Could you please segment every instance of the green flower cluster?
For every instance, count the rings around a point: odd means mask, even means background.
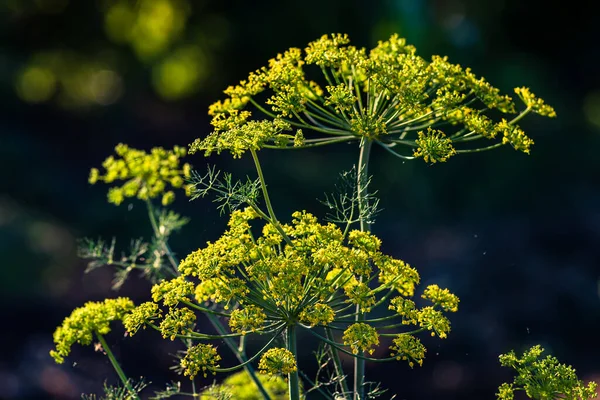
[[[419,146],[414,152],[414,156],[423,158],[425,162],[435,163],[438,162],[445,162],[450,157],[456,154],[456,151],[452,145],[452,140],[445,135],[442,131],[428,128],[426,133],[421,132],[423,131],[418,132],[418,138],[414,142]]]
[[[229,326],[233,332],[239,332],[243,334],[249,331],[254,332],[262,327],[267,317],[264,311],[260,307],[253,305],[249,305],[249,306],[239,309],[234,310],[231,314],[229,322]]]
[[[69,355],[73,344],[78,343],[82,345],[91,345],[95,335],[107,335],[111,330],[110,323],[117,320],[122,320],[127,313],[134,308],[133,302],[127,298],[119,298],[115,299],[107,299],[102,302],[88,302],[83,307],[77,308],[63,321],[62,325],[57,328],[53,336],[55,345],[55,349],[49,353],[54,359],[59,364],[64,362],[64,358]]]
[[[189,146],[191,152],[202,150],[207,154],[228,150],[237,158],[246,151],[274,147],[281,148],[317,146],[352,140],[373,140],[393,154],[405,159],[422,158],[427,162],[443,162],[458,153],[498,147],[508,143],[518,150],[528,153],[533,142],[516,123],[530,112],[549,117],[556,117],[555,111],[525,88],[516,88],[515,92],[526,108],[509,121],[502,119],[495,121],[488,114],[492,111],[502,114],[517,114],[513,100],[483,79],[474,75],[471,70],[449,62],[447,57],[434,56],[428,61],[416,54],[416,49],[396,34],[369,51],[351,46],[347,34],[324,35],[304,49],[292,48],[270,60],[267,65],[252,73],[238,85],[225,89],[227,98],[212,105],[209,109],[214,130],[207,138],[197,140]],[[473,140],[480,139],[493,140],[499,134],[503,140],[489,147],[473,148]],[[295,127],[309,131],[317,137],[305,139],[302,133],[292,134]],[[403,154],[396,151],[401,146],[408,147],[413,153]],[[266,119],[252,119],[256,111]],[[313,74],[318,82],[310,79]]]
[[[152,289],[154,307],[143,304],[126,319],[126,325],[132,334],[143,324],[151,325],[166,337],[173,339],[181,335],[200,339],[209,337],[194,331],[195,314],[192,310],[210,311],[219,305],[226,311],[233,305],[231,313],[219,313],[228,317],[232,335],[269,334],[291,325],[300,325],[310,330],[317,327],[346,326],[341,343],[333,343],[337,347],[349,346],[351,354],[372,353],[379,344],[380,334],[397,338],[391,347],[393,358],[421,362],[424,351],[420,352],[417,339],[408,340],[406,334],[384,333],[386,329],[393,329],[414,323],[418,328],[414,333],[427,330],[444,339],[450,330],[450,323],[444,313],[457,311],[459,299],[455,295],[435,285],[427,287],[422,296],[434,304],[418,309],[409,297],[413,296],[420,277],[416,270],[406,263],[381,253],[381,241],[371,233],[355,230],[345,233],[333,223],[322,224],[311,214],[304,211],[292,213],[292,224],[281,224],[277,227],[269,222],[263,223],[261,236],[254,235],[251,222],[260,216],[253,208],[232,211],[228,224],[228,229],[219,239],[188,255],[179,265],[181,276],[156,284]],[[379,320],[365,320],[358,323],[348,323],[357,315],[348,308],[358,309],[362,313],[387,304],[394,314],[382,320],[384,326],[380,328]],[[158,302],[169,309],[156,326],[154,319],[161,319],[158,309]],[[398,323],[389,325],[392,319],[398,319]]]
[[[370,347],[379,345],[379,336],[375,328],[365,323],[356,323],[349,326],[344,332],[343,337],[344,344],[351,347],[353,354],[358,354],[359,352],[367,352],[372,355],[375,350]]]
[[[336,310],[328,305],[337,290],[345,291],[346,304],[360,305],[366,310],[376,303],[376,291],[371,290],[365,283],[360,283],[361,277],[368,281],[375,273],[373,263],[384,266],[379,272],[380,288],[393,288],[400,282],[412,289],[419,281],[418,274],[410,267],[379,252],[380,240],[367,232],[351,231],[346,245],[341,230],[333,224],[321,225],[313,215],[305,212],[294,212],[292,224],[281,226],[289,239],[288,244],[271,223],[264,224],[262,236],[254,239],[249,221],[259,216],[251,209],[233,211],[229,223],[229,229],[216,241],[188,255],[180,264],[180,272],[185,276],[192,276],[200,279],[200,297],[207,298],[216,303],[240,302],[242,308],[253,305],[265,310],[268,320],[285,319],[303,321],[310,325],[325,324],[332,321]],[[401,264],[401,268],[389,268],[395,261]],[[239,277],[246,277],[246,282],[242,281]]]
[[[199,344],[189,348],[180,362],[180,366],[183,370],[184,375],[189,376],[191,380],[200,373],[202,373],[204,377],[207,377],[207,372],[211,372],[215,374],[214,369],[219,367],[218,363],[221,359],[217,352],[216,348],[214,346],[205,344]]]
[[[501,400],[514,400],[514,391],[524,391],[529,398],[540,400],[568,399],[577,400],[585,400],[597,397],[597,383],[590,381],[586,387],[578,378],[573,367],[560,363],[555,357],[549,356],[540,359],[544,349],[537,345],[525,352],[520,358],[515,355],[514,351],[501,355],[499,359],[502,366],[510,367],[516,370],[518,374],[512,383],[505,383],[500,386],[496,397]]]
[[[173,202],[175,195],[174,191],[167,189],[169,185],[174,189],[185,188],[188,193],[190,188],[184,184],[184,178],[190,178],[191,168],[189,164],[180,165],[180,159],[185,156],[187,152],[185,148],[175,146],[173,150],[166,150],[160,147],[153,148],[150,153],[132,148],[124,144],[120,144],[115,147],[115,151],[118,157],[110,156],[101,164],[105,170],[103,176],[97,168],[90,170],[89,183],[94,184],[99,180],[108,183],[119,181],[126,181],[122,186],[109,188],[108,201],[119,206],[126,198],[135,197],[142,200],[152,199],[162,195],[162,204],[165,206]]]
[[[264,398],[257,390],[255,384],[245,370],[226,377],[221,384],[211,386],[200,394],[200,400],[234,399],[237,400],[263,400]],[[280,376],[271,376],[264,374],[257,374],[257,377],[272,400],[288,400],[288,383]]]
[[[402,319],[402,324],[407,325],[411,324],[420,326],[421,329],[431,331],[431,336],[438,336],[443,339],[447,337],[447,335],[450,330],[450,321],[441,310],[436,309],[435,306],[428,306],[418,309],[413,301],[402,297],[395,297],[390,302],[389,309],[396,311]],[[444,310],[447,311],[456,311],[457,308]]]
[[[285,375],[297,370],[296,362],[295,358],[291,352],[284,348],[271,348],[264,353],[261,358],[259,364],[259,371],[265,374],[272,375]]]
[[[426,349],[419,339],[410,334],[401,334],[394,339],[391,347],[392,353],[390,354],[398,360],[408,361],[409,366],[413,369],[415,361],[420,366],[422,366],[426,351]]]
[[[146,325],[153,320],[161,317],[161,310],[159,309],[158,305],[152,302],[145,302],[134,308],[131,312],[124,316],[123,321],[124,326],[130,335],[135,335],[141,326],[145,329]]]

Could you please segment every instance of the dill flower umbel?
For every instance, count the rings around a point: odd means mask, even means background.
[[[89,183],[94,184],[99,181],[103,181],[108,184],[117,181],[124,181],[123,185],[110,188],[108,194],[108,201],[118,206],[127,198],[136,197],[142,200],[146,200],[162,196],[162,203],[165,207],[174,200],[175,196],[173,189],[185,188],[184,179],[190,177],[191,169],[189,164],[180,165],[180,159],[185,156],[187,152],[185,148],[176,146],[171,150],[166,150],[160,147],[153,148],[150,153],[132,148],[124,144],[118,144],[115,148],[118,157],[110,156],[102,164],[105,171],[103,175],[94,167],[90,172]],[[168,189],[169,185],[172,189]]]
[[[541,400],[558,398],[587,400],[597,397],[597,383],[590,381],[586,387],[578,378],[573,367],[561,363],[553,356],[540,357],[544,350],[541,346],[536,345],[523,353],[522,357],[517,357],[514,351],[499,356],[500,365],[516,369],[517,375],[512,383],[505,383],[500,386],[497,395],[498,400],[513,400],[515,391],[525,391],[528,397]]]
[[[263,373],[271,375],[288,374],[297,370],[296,361],[292,353],[286,349],[282,348],[273,348],[268,350],[263,354],[259,363],[259,370]]]
[[[303,50],[294,47],[272,58],[267,65],[249,74],[248,78],[224,91],[227,97],[209,107],[214,131],[203,139],[198,139],[190,145],[190,152],[204,151],[206,155],[228,151],[236,158],[249,150],[255,151],[264,148],[289,148],[308,147],[359,140],[373,141],[395,156],[405,159],[421,158],[428,163],[444,162],[456,154],[495,148],[507,144],[527,154],[533,142],[516,123],[530,112],[549,117],[557,116],[552,108],[523,87],[514,90],[526,108],[519,112],[511,97],[503,94],[484,79],[476,76],[471,70],[449,62],[447,57],[433,56],[429,61],[417,55],[414,47],[395,34],[369,51],[351,45],[347,34],[324,35],[311,43]],[[473,145],[478,139],[495,140],[494,144],[481,146]],[[493,119],[494,114],[517,114],[510,118]],[[498,134],[503,138],[499,142],[495,139]]]
[[[140,327],[145,328],[147,323],[161,316],[161,311],[156,303],[150,302],[145,302],[134,308],[131,312],[124,316],[123,323],[125,328],[130,335],[136,334]]]
[[[111,331],[110,323],[117,320],[122,320],[126,313],[135,307],[133,302],[127,298],[119,298],[115,299],[107,299],[102,302],[88,302],[83,307],[77,308],[63,321],[62,325],[58,327],[54,333],[54,337],[55,349],[49,353],[57,363],[63,363],[65,357],[69,355],[73,344],[78,343],[82,345],[87,345],[91,344],[96,334],[105,335]]]
[[[313,215],[305,211],[293,212],[290,224],[274,225],[273,221],[265,221],[258,237],[253,232],[253,225],[263,216],[251,207],[231,212],[227,229],[220,238],[189,254],[179,265],[181,276],[158,283],[152,289],[154,303],[168,310],[163,317],[157,316],[156,308],[138,307],[126,320],[127,326],[137,330],[142,322],[150,325],[172,340],[181,337],[201,340],[222,337],[197,332],[194,327],[195,311],[214,312],[228,319],[231,337],[253,334],[273,336],[271,341],[284,331],[304,329],[349,355],[373,354],[383,335],[398,339],[391,348],[390,360],[406,357],[420,365],[423,357],[415,340],[397,337],[393,330],[410,325],[417,326],[417,332],[428,331],[444,339],[450,330],[450,322],[444,313],[458,310],[458,298],[448,290],[432,285],[424,290],[422,297],[432,302],[432,306],[418,308],[409,297],[413,296],[420,279],[416,270],[406,263],[381,253],[381,240],[371,233],[355,230],[343,231],[333,223],[323,224]],[[270,373],[293,368],[285,349],[268,350],[270,342],[254,358],[262,355],[260,367]],[[392,311],[388,317],[354,322],[355,315],[383,306]],[[338,328],[345,326],[341,344],[318,333],[331,327]],[[401,339],[406,346],[400,348]]]
[[[375,328],[365,323],[356,323],[347,328],[343,336],[344,344],[351,347],[353,353],[358,354],[360,349],[361,352],[368,352],[371,354],[375,351],[370,347],[379,345],[379,336]]]
[[[180,365],[183,370],[184,375],[188,376],[192,379],[201,372],[205,378],[208,372],[215,374],[214,369],[219,367],[218,363],[221,359],[217,352],[216,348],[214,346],[205,344],[198,344],[198,345],[191,347],[187,350],[185,356],[180,360]]]

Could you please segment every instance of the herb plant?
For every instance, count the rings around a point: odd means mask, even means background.
[[[530,113],[554,118],[555,111],[525,88],[515,88],[520,105],[469,70],[436,55],[429,62],[416,54],[415,48],[395,35],[369,51],[351,46],[346,35],[334,34],[309,43],[305,50],[292,48],[274,58],[242,82],[225,90],[226,98],[210,106],[212,133],[190,144],[189,153],[229,153],[235,158],[251,156],[257,175],[240,181],[211,167],[203,174],[180,162],[188,151],[178,146],[171,150],[156,148],[149,153],[120,144],[101,167],[90,172],[90,183],[116,184],[108,190],[108,201],[117,205],[132,197],[145,202],[153,234],[151,242],[134,242],[129,256],[115,258],[115,243],[84,242],[80,252],[92,268],[108,264],[116,267],[115,288],[119,287],[131,272],[137,269],[154,282],[150,300],[135,307],[131,299],[121,298],[89,303],[71,313],[53,335],[57,347],[50,353],[59,364],[64,361],[74,343],[88,345],[97,339],[121,379],[122,388],[106,388],[106,398],[137,398],[144,385],[129,380],[103,338],[116,320],[121,321],[129,335],[148,334],[143,330],[156,331],[166,339],[183,343],[176,369],[191,380],[189,392],[176,382],[154,396],[159,399],[181,394],[199,398],[238,399],[308,399],[318,392],[323,399],[371,399],[385,392],[379,386],[365,383],[365,361],[405,361],[410,368],[422,365],[427,351],[419,338],[423,333],[443,339],[451,332],[450,314],[458,311],[459,299],[453,292],[434,284],[421,288],[419,272],[407,263],[382,252],[380,239],[370,231],[378,211],[378,201],[370,187],[369,157],[374,144],[398,159],[440,163],[460,154],[494,149],[506,145],[528,154],[534,144],[517,123]],[[356,143],[358,160],[353,170],[342,172],[343,184],[324,200],[331,213],[322,219],[303,209],[286,216],[277,215],[258,156],[263,149],[293,150],[350,142]],[[517,389],[536,399],[586,399],[594,397],[595,384],[584,387],[571,368],[560,364],[553,358],[537,361],[541,349],[536,346],[519,359],[512,353],[500,357],[501,364],[515,368],[519,374],[514,383],[501,385],[497,398],[509,400]],[[170,235],[189,221],[168,208],[179,189],[192,199],[213,195],[220,211],[228,214],[228,225],[221,237],[177,260],[169,245]],[[312,335],[322,344],[316,351],[319,370],[313,378],[301,371],[297,335]],[[242,370],[218,385],[197,389],[196,378]],[[221,366],[222,342],[237,357],[237,365]],[[262,337],[263,347],[251,355],[244,344],[249,336]],[[372,356],[384,337],[392,339],[386,357]],[[342,353],[354,358],[354,371],[344,371],[340,358]],[[199,313],[207,316],[213,329],[196,324]],[[419,307],[412,298],[417,294],[428,303]]]

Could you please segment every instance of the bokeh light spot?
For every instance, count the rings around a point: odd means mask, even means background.
[[[29,66],[22,71],[17,79],[16,88],[18,96],[23,100],[30,103],[39,103],[47,101],[54,93],[56,88],[56,77],[50,70],[42,67],[34,66]]]
[[[157,93],[163,98],[167,100],[176,100],[190,95],[196,92],[200,84],[205,78],[207,74],[205,59],[199,47],[193,46],[188,46],[177,50],[153,68],[153,85]]]
[[[185,28],[187,14],[187,10],[180,4],[174,1],[166,0],[142,0],[140,4],[136,22],[132,32],[132,44],[139,58],[143,59],[148,59],[166,50],[170,44],[182,34]]]
[[[107,10],[104,21],[106,34],[111,40],[117,43],[126,43],[130,40],[132,32],[132,28],[136,18],[135,11],[126,3],[120,2],[115,4]]]
[[[101,105],[108,105],[114,103],[120,96],[122,92],[122,79],[118,74],[110,70],[101,70],[92,75],[90,82],[90,90],[95,102]]]
[[[595,91],[590,93],[586,96],[584,100],[583,111],[586,118],[589,123],[597,129],[600,129],[600,91]]]

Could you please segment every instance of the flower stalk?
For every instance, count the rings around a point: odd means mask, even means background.
[[[103,349],[124,386],[131,395],[135,395],[135,398],[138,399],[137,393],[134,390],[116,358],[112,352],[105,339],[102,335],[96,332],[96,336],[101,344]]]

